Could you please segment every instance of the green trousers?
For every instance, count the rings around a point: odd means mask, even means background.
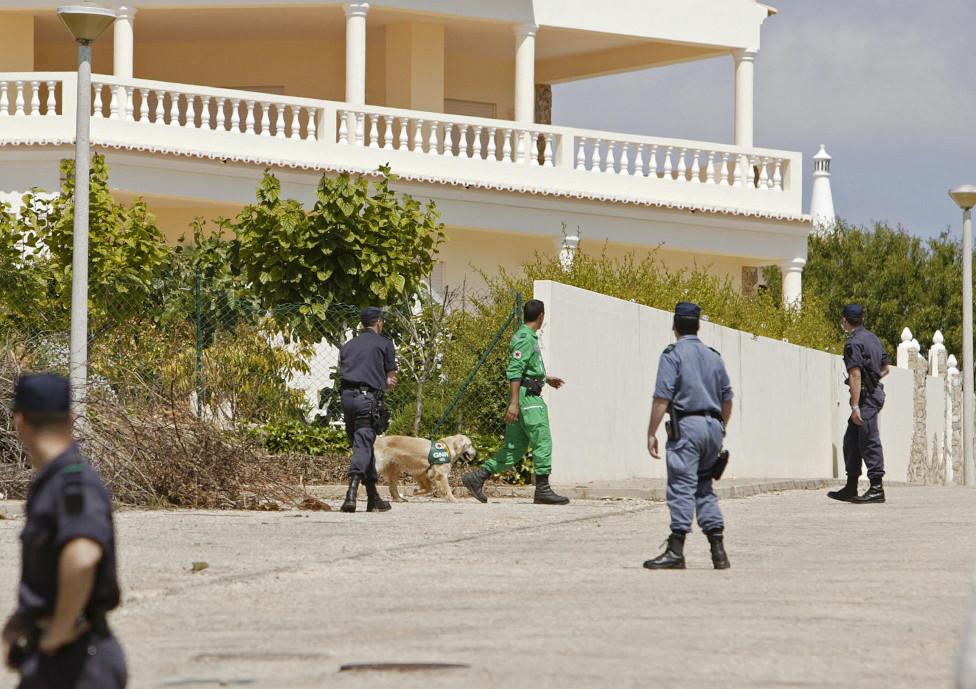
[[[501,473],[512,468],[523,458],[530,446],[533,452],[535,476],[549,476],[551,472],[552,440],[547,406],[541,396],[528,396],[522,388],[519,397],[519,417],[517,421],[506,426],[504,444],[492,458],[483,466],[493,474]]]

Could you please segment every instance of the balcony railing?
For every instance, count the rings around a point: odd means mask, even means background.
[[[542,125],[525,126],[515,122],[340,103],[199,86],[95,75],[91,99],[93,143],[103,146],[287,167],[368,171],[388,162],[403,178],[570,196],[795,218],[801,216],[802,157],[797,153],[684,140],[654,138]],[[73,73],[0,73],[0,145],[63,144],[73,141],[76,81]]]

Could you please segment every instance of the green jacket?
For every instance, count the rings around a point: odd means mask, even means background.
[[[520,380],[524,378],[539,379],[544,379],[546,374],[536,331],[523,324],[512,337],[509,346],[509,358],[506,373],[507,381]]]

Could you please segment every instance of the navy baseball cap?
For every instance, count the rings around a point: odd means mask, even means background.
[[[61,376],[47,373],[22,375],[15,386],[13,406],[13,411],[44,412],[70,412],[70,385],[68,380]]]
[[[383,310],[377,307],[367,307],[362,310],[360,314],[360,318],[363,325],[368,327],[374,325],[379,320],[383,318],[384,314]]]
[[[678,302],[675,307],[674,315],[680,317],[695,319],[700,319],[701,315],[701,308],[696,304],[689,302]]]
[[[843,317],[848,319],[852,318],[857,319],[863,319],[864,315],[864,308],[858,304],[849,304],[844,307],[842,313]]]

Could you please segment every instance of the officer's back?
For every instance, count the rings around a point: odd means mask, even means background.
[[[710,412],[716,415],[721,414],[722,402],[730,388],[728,376],[722,360],[718,353],[704,344],[697,336],[687,336],[679,339],[662,358],[662,365],[673,365],[676,383],[674,387],[673,406],[678,413],[697,412]]]

